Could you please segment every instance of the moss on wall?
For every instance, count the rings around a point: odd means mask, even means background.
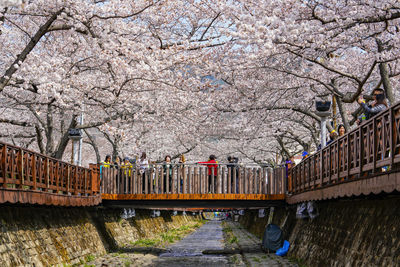
[[[101,208],[78,208],[0,205],[0,266],[43,266],[69,264],[71,265],[84,262],[88,258],[97,257],[106,253],[108,248],[121,247],[143,238],[151,238],[163,232],[183,226],[190,221],[199,220],[199,216],[184,215],[172,216],[167,211],[161,212],[161,217],[151,218],[148,210],[136,210],[136,217],[125,220],[120,218],[121,210]]]

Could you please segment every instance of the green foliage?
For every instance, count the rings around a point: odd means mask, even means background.
[[[236,243],[238,243],[238,238],[235,236],[231,236],[228,242],[231,244]]]
[[[223,232],[228,233],[232,232],[232,228],[231,227],[227,227],[223,229]]]
[[[255,257],[253,257],[252,260],[258,263],[262,262],[261,261],[259,258]]]
[[[87,261],[85,262],[90,262],[94,260],[95,258],[95,256],[93,255],[87,255],[85,259]]]
[[[239,263],[238,255],[233,255],[231,258],[232,263],[237,264]]]
[[[139,246],[148,247],[153,246],[158,243],[156,239],[140,239],[133,243],[134,246]]]
[[[128,260],[124,262],[124,267],[130,267],[132,263],[130,260]]]
[[[169,230],[169,231],[160,234],[159,237],[151,239],[142,239],[138,240],[135,242],[130,242],[130,244],[134,246],[144,247],[161,246],[165,246],[167,242],[168,243],[174,243],[174,242],[182,239],[183,237],[192,232],[197,228],[201,226],[201,223],[197,222],[199,223],[194,224],[184,225],[178,228]]]

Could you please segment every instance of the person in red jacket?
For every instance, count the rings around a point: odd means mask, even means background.
[[[205,162],[198,162],[199,164],[206,165],[208,169],[209,185],[209,192],[216,191],[216,185],[215,187],[216,182],[217,172],[218,164],[217,166],[216,156],[214,155],[210,155],[209,158],[209,160]],[[212,190],[212,175],[214,175],[214,190]]]

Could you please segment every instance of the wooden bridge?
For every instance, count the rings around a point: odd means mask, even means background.
[[[118,207],[157,208],[171,209],[176,208],[252,208],[290,204],[306,201],[374,194],[400,192],[400,104],[397,104],[368,121],[293,167],[286,173],[285,167],[273,168],[229,166],[221,164],[209,174],[208,167],[199,165],[173,165],[166,167],[162,165],[154,165],[144,171],[137,168],[127,169],[91,164],[89,168],[78,167],[34,152],[4,143],[0,143],[0,203],[17,203],[72,206],[104,205]]]
[[[102,166],[101,170],[102,180],[102,197],[104,205],[123,206],[138,205],[142,207],[206,207],[221,208],[244,207],[261,207],[275,205],[285,199],[286,183],[284,168],[245,168],[237,166],[228,167],[224,164],[220,164],[215,169],[211,167],[209,176],[208,167],[196,165],[178,165],[167,166],[154,165],[144,171],[138,168],[131,169],[106,167]]]
[[[385,111],[377,115],[360,126],[316,153],[312,155],[290,170],[289,174],[288,191],[291,195],[287,197],[287,201],[291,204],[304,201],[356,196],[383,193],[400,192],[400,102]]]

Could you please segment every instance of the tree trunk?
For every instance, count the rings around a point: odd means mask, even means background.
[[[339,110],[340,116],[341,114],[342,121],[345,127],[347,133],[348,132],[350,131],[350,124],[348,119],[347,112],[346,108],[344,104],[339,97],[338,99],[337,97],[337,103]]]
[[[84,130],[85,133],[89,140],[90,141],[86,142],[92,146],[96,156],[96,160],[98,164],[99,162],[100,164],[101,160],[99,149],[96,143],[94,138],[89,134],[87,130]]]
[[[381,79],[386,95],[387,99],[388,99],[390,104],[393,105],[395,102],[395,97],[392,85],[391,85],[389,76],[388,65],[387,63],[379,63],[379,67]],[[385,48],[382,42],[378,39],[376,39],[376,41],[378,48],[378,52],[382,53],[385,49]]]
[[[380,63],[379,66],[380,73],[383,85],[386,95],[386,96],[389,101],[390,105],[393,105],[395,102],[395,97],[393,88],[390,81],[388,68],[387,63]]]
[[[62,159],[64,153],[67,146],[69,142],[69,137],[68,130],[72,128],[76,128],[77,124],[76,120],[76,116],[74,115],[72,118],[69,126],[63,134],[58,143],[56,151],[53,152],[51,156],[57,159]]]

